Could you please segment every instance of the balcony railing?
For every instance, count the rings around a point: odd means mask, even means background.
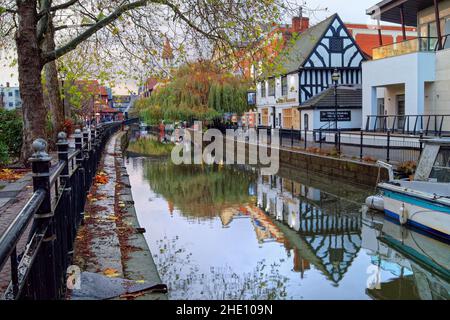
[[[428,135],[440,136],[443,134],[448,134],[449,130],[448,123],[450,123],[450,114],[445,114],[443,115],[368,115],[366,121],[366,131],[377,132],[386,132],[388,131],[403,134],[408,134],[417,135],[421,133]]]
[[[377,60],[385,58],[397,56],[411,53],[420,52],[432,52],[438,50],[438,37],[419,37],[416,38],[395,43],[378,47],[373,49],[373,60]],[[445,35],[447,36],[442,37],[442,48],[450,48],[450,35]]]

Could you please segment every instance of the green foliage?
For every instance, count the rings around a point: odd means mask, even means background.
[[[246,95],[249,84],[245,80],[223,72],[214,64],[207,62],[200,62],[195,64],[182,66],[175,73],[172,80],[168,83],[157,88],[149,98],[142,99],[137,102],[135,106],[144,120],[150,124],[155,124],[162,120],[166,122],[172,122],[190,120],[201,120],[210,121],[221,117],[224,112],[241,114],[248,110],[246,99]]]
[[[17,156],[20,154],[20,150],[22,145],[22,119],[19,113],[15,110],[10,111],[4,110],[0,110],[0,143],[7,147],[7,151],[10,155]]]
[[[162,156],[170,154],[174,146],[173,144],[165,144],[153,139],[138,139],[138,140],[130,143],[128,147],[128,151],[144,155],[155,156]]]
[[[0,166],[7,164],[9,161],[9,153],[7,145],[2,141],[0,141]]]

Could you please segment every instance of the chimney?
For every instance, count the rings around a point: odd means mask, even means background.
[[[6,82],[6,87],[9,88],[10,87],[10,83],[8,82]]]
[[[292,32],[295,32],[300,33],[308,29],[309,27],[309,18],[307,17],[293,17],[292,20]]]

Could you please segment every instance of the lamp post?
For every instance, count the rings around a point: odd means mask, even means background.
[[[332,75],[332,80],[334,84],[334,89],[335,107],[335,122],[336,132],[338,129],[338,108],[337,91],[338,83],[340,79],[340,74],[338,70],[336,69],[335,69]]]

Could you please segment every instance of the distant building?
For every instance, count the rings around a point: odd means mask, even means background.
[[[6,109],[7,110],[11,110],[22,107],[22,101],[20,97],[20,92],[19,87],[15,86],[16,87],[11,87],[9,83],[9,81],[4,88],[4,85],[0,85],[0,107],[2,107]]]
[[[143,98],[147,98],[151,96],[152,93],[156,87],[158,83],[157,79],[155,78],[148,78],[144,84],[143,86],[139,87],[138,93],[139,97]]]

